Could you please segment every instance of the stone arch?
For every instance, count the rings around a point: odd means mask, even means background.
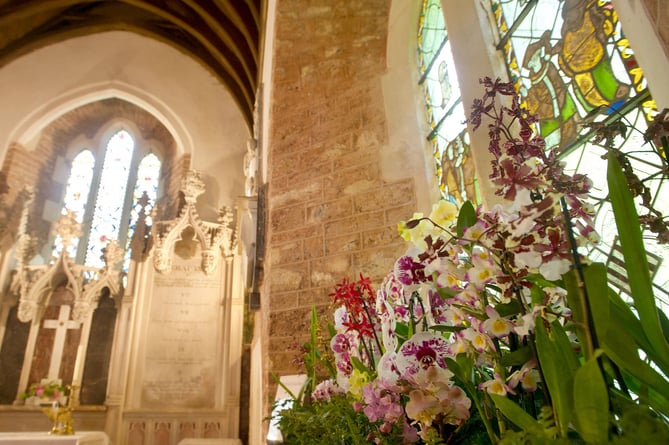
[[[160,123],[166,127],[174,139],[177,155],[193,152],[193,140],[191,135],[178,114],[156,96],[144,90],[124,82],[115,80],[98,83],[93,83],[73,89],[50,99],[43,106],[36,109],[28,115],[9,134],[8,141],[17,142],[23,146],[29,147],[39,136],[40,131],[56,119],[77,108],[99,101],[112,98],[120,99],[135,105],[153,115]]]

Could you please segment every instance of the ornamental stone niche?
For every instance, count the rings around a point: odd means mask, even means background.
[[[230,258],[237,243],[234,231],[230,226],[233,220],[232,209],[224,206],[219,213],[219,219],[217,223],[205,222],[200,220],[195,205],[198,196],[204,193],[204,185],[199,172],[190,170],[182,184],[182,191],[186,203],[175,220],[161,222],[157,222],[154,227],[154,265],[157,271],[165,274],[171,270],[171,255],[178,242],[183,240],[183,234],[186,229],[194,230],[195,240],[199,244],[201,259],[201,269],[206,275],[210,275],[216,270],[221,254],[226,258]]]
[[[152,257],[140,274],[139,286],[133,322],[133,339],[120,443],[131,445],[150,444],[176,444],[185,437],[237,438],[239,431],[240,389],[243,317],[244,307],[242,263],[237,241],[237,229],[233,227],[233,209],[223,207],[217,222],[201,221],[196,209],[196,200],[205,190],[199,172],[190,171],[181,185],[185,203],[175,220],[154,222]]]

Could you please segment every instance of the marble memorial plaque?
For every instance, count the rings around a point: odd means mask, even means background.
[[[214,408],[217,383],[217,359],[220,355],[218,339],[220,330],[220,294],[222,269],[221,264],[210,276],[201,271],[199,251],[198,254],[184,258],[174,254],[171,271],[165,274],[156,274],[150,311],[141,399],[142,406],[146,408]]]

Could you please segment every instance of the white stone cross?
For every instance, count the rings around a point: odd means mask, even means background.
[[[43,328],[56,330],[51,357],[47,379],[51,380],[55,380],[59,378],[59,373],[66,337],[66,333],[68,329],[79,329],[81,323],[73,320],[69,320],[70,310],[71,310],[69,305],[61,305],[58,319],[44,320]]]

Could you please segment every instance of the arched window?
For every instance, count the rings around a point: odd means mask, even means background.
[[[145,192],[149,200],[144,209],[148,213],[155,203],[159,182],[161,163],[156,155],[136,146],[136,141],[127,129],[119,129],[101,144],[96,160],[91,150],[83,150],[73,160],[62,208],[62,214],[70,211],[74,212],[78,221],[83,223],[83,234],[75,248],[77,262],[93,267],[102,267],[104,263],[102,258],[103,250],[110,240],[116,240],[127,251],[142,205],[139,201]],[[56,239],[55,251],[62,249],[61,241]],[[129,263],[129,255],[126,254],[124,267],[126,271]]]
[[[608,263],[611,272],[616,266],[617,244],[615,224],[607,198],[605,148],[593,143],[594,125],[623,123],[627,131],[616,138],[615,147],[626,154],[634,170],[649,189],[654,207],[665,215],[669,215],[669,201],[663,171],[665,160],[658,150],[644,141],[643,135],[650,120],[658,112],[647,88],[646,82],[610,0],[488,0],[497,26],[499,50],[506,63],[509,77],[515,85],[529,111],[539,118],[538,129],[549,147],[558,146],[567,165],[575,171],[587,174],[597,187],[592,191],[597,212],[596,227],[604,242],[590,254],[594,259]],[[668,246],[659,244],[656,234],[646,230],[645,235],[650,256],[649,261],[655,273],[654,283],[665,308],[669,308],[669,265],[661,259],[669,256]],[[614,283],[621,291],[626,292],[626,282]],[[646,214],[647,210],[639,208],[639,214]]]
[[[442,194],[446,199],[460,201],[471,200],[477,202],[479,198],[473,161],[470,155],[469,137],[466,131],[465,114],[447,32],[441,7],[440,0],[423,0],[418,29],[418,53],[420,76],[420,84],[423,90],[428,120],[431,131],[426,137],[432,145],[437,176]]]
[[[94,174],[95,158],[90,150],[83,150],[73,159],[71,171],[67,183],[63,207],[63,211],[68,210],[74,212],[77,222],[83,223],[87,203]],[[56,246],[55,251],[59,254],[62,249],[62,242],[58,237],[55,242]],[[73,257],[76,253],[77,245],[71,246],[72,252],[70,252]],[[78,243],[78,238],[74,243]]]

